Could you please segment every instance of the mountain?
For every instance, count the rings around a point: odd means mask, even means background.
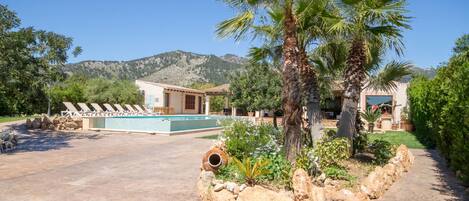
[[[409,82],[412,78],[413,75],[421,75],[428,78],[432,78],[436,75],[437,71],[437,69],[435,68],[422,68],[414,66],[415,67],[411,67],[411,69],[412,75],[407,76],[403,77],[401,81],[404,82]]]
[[[209,82],[217,84],[223,84],[228,82],[228,75],[233,72],[240,70],[245,63],[247,59],[231,54],[227,54],[220,57],[213,55],[207,55],[199,54],[177,50],[143,58],[127,61],[84,61],[64,66],[63,71],[68,74],[82,74],[91,77],[99,77],[125,79],[135,80],[140,79],[153,82],[157,82],[182,86],[187,86],[197,82]]]

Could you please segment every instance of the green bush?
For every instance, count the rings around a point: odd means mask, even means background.
[[[364,132],[360,132],[360,133],[355,134],[353,142],[354,155],[356,153],[361,153],[365,151],[368,145],[368,133]]]
[[[260,157],[263,160],[267,160],[271,162],[265,166],[265,169],[269,170],[269,173],[264,175],[260,177],[260,180],[273,183],[279,186],[283,186],[290,187],[291,185],[292,168],[291,164],[286,158],[283,154],[279,154],[274,153],[270,154],[267,154]]]
[[[228,164],[224,165],[218,169],[217,173],[216,174],[216,178],[219,179],[226,181],[242,182],[239,179],[239,174],[237,170],[236,164],[233,163],[231,159]]]
[[[370,149],[373,154],[375,158],[374,163],[380,165],[386,164],[395,154],[395,145],[393,145],[389,142],[384,140],[377,140],[373,141],[370,147]]]
[[[279,135],[281,137],[280,131],[269,124],[265,124],[255,125],[250,122],[238,120],[228,121],[222,122],[224,129],[222,137],[225,141],[226,146],[228,154],[231,156],[238,158],[257,157],[264,154],[269,153],[278,153],[280,150],[280,146],[276,143]]]
[[[307,148],[303,148],[299,155],[297,156],[295,164],[297,168],[301,168],[307,171],[311,176],[315,176],[320,172],[319,167],[319,159],[318,157],[314,155],[314,151],[312,148],[306,147]]]
[[[469,164],[469,95],[469,51],[465,51],[454,55],[446,65],[439,68],[435,77],[431,80],[421,77],[414,79],[409,86],[408,93],[410,108],[410,117],[415,126],[417,137],[424,142],[435,143],[442,154],[447,160],[452,169],[456,172],[458,177],[463,180],[466,184],[469,184],[469,169],[467,164]]]
[[[345,168],[337,166],[330,166],[332,167],[328,167],[323,170],[324,174],[328,177],[335,180],[340,180],[353,181],[357,178],[349,174]]]
[[[315,156],[319,157],[319,163],[321,168],[326,168],[332,166],[340,166],[341,161],[348,159],[350,156],[350,144],[347,138],[335,138],[331,140],[322,140],[317,143],[313,152]]]

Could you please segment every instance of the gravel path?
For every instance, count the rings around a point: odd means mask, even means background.
[[[391,187],[378,201],[407,201],[405,200],[414,201],[464,201],[469,200],[468,194],[464,195],[465,188],[461,186],[455,176],[446,166],[444,159],[440,156],[436,150],[413,149],[411,150],[415,157],[415,162],[410,171],[406,173],[395,183]]]

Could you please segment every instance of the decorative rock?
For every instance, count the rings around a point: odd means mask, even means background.
[[[222,180],[214,179],[213,179],[211,183],[213,185],[219,184],[223,184],[223,181]]]
[[[52,122],[54,125],[58,125],[60,122],[59,118],[60,120],[60,117],[56,116],[55,116],[52,121]]]
[[[28,118],[27,120],[26,118],[26,123],[25,123],[27,128],[30,129],[32,128],[32,121]]]
[[[240,192],[247,188],[247,185],[245,184],[240,185],[240,189],[239,187]]]
[[[215,192],[218,192],[224,189],[225,187],[225,185],[223,184],[216,184],[213,189]]]
[[[239,188],[237,184],[233,182],[226,182],[225,185],[226,189],[231,192],[235,194],[238,194],[239,192]]]
[[[218,192],[215,192],[211,191],[210,196],[202,200],[211,201],[235,201],[236,199],[236,195],[233,194],[225,189],[222,190]]]
[[[320,187],[313,185],[311,189],[310,200],[313,201],[324,201],[326,200],[325,193],[325,189],[322,187]]]
[[[387,186],[386,187],[387,182],[385,179],[385,174],[382,167],[377,166],[379,167],[376,167],[374,171],[373,171],[365,178],[360,187],[360,190],[364,193],[368,195],[371,199],[376,199],[380,197],[384,192],[385,191]]]
[[[238,201],[289,201],[293,201],[293,197],[292,197],[285,193],[272,191],[267,189],[260,186],[255,186],[253,187],[249,187],[243,190],[238,196]]]
[[[75,120],[73,121],[77,124],[77,128],[80,128],[80,130],[83,126],[83,122],[80,118],[79,120]]]
[[[66,128],[73,129],[77,129],[78,128],[78,124],[72,121],[73,122],[65,122],[64,124]]]
[[[41,119],[39,118],[35,118],[32,122],[32,128],[35,129],[39,129],[41,126]]]
[[[341,189],[343,190],[337,191],[331,195],[330,200],[341,201],[361,201],[354,193],[349,190],[345,189]]]
[[[326,177],[325,173],[323,173],[316,179],[322,183],[324,183],[325,179],[326,179]]]
[[[405,145],[400,145],[396,150],[396,155],[395,157],[399,159],[405,170],[406,171],[408,171],[413,162],[414,158],[412,154]]]
[[[212,195],[210,195],[211,189],[208,188],[210,187],[212,181],[215,177],[214,173],[209,171],[201,171],[200,176],[199,174],[199,179],[197,183],[197,187],[199,195],[202,200],[205,200]]]
[[[295,200],[308,200],[311,193],[312,183],[311,179],[308,175],[306,171],[300,168],[296,170],[295,171],[292,178],[292,184]]]

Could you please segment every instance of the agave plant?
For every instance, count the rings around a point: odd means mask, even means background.
[[[367,121],[368,123],[368,131],[372,133],[373,133],[374,125],[374,124],[381,116],[381,111],[379,109],[373,110],[372,108],[368,108],[364,113],[361,113],[361,117]]]
[[[270,163],[270,161],[265,159],[260,159],[256,161],[253,163],[251,162],[251,158],[246,158],[242,161],[238,160],[237,158],[233,157],[233,160],[239,172],[244,178],[247,184],[252,186],[252,185],[256,184],[257,181],[259,177],[268,174],[270,174],[270,171],[266,168]]]

